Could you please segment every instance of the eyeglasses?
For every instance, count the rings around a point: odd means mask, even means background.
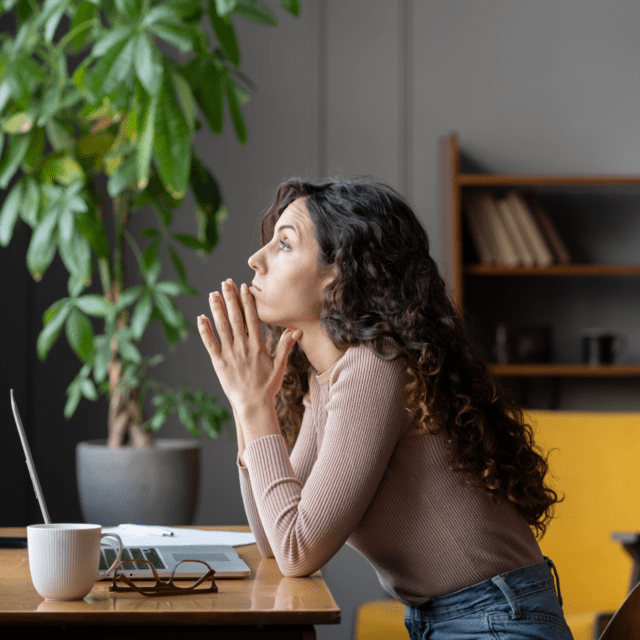
[[[152,563],[145,559],[129,559],[119,563],[115,569],[112,583],[109,587],[109,592],[131,592],[135,591],[145,596],[184,595],[196,593],[218,593],[218,588],[214,580],[215,571],[205,561],[184,559],[177,563],[173,570],[169,579],[165,581],[161,579]],[[141,587],[137,585],[123,573],[118,574],[118,570],[124,565],[134,562],[146,562],[150,567],[156,580],[155,584],[149,587]],[[177,585],[173,582],[177,567],[184,562],[198,562],[206,566],[208,571],[189,586],[183,587]],[[198,589],[197,587],[210,578],[211,582],[210,586]],[[123,587],[122,583],[129,585]]]

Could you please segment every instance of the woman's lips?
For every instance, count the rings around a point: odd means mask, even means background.
[[[256,285],[252,284],[249,289],[254,293],[257,292],[261,292],[261,288],[260,290]]]

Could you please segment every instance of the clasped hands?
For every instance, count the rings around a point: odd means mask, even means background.
[[[220,340],[216,339],[211,322],[205,314],[197,318],[198,329],[221,385],[232,406],[238,410],[260,405],[266,401],[273,402],[282,384],[289,352],[302,333],[298,330],[287,329],[283,332],[274,357],[270,356],[263,338],[253,296],[246,284],[242,285],[240,293],[230,278],[222,283],[222,295],[214,291],[208,298],[213,318]]]

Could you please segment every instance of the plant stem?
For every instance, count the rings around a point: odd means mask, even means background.
[[[128,442],[134,446],[148,446],[152,444],[152,438],[141,426],[144,422],[140,400],[140,388],[128,388],[122,381],[123,361],[118,357],[117,344],[112,344],[112,358],[108,366],[110,391],[109,426],[108,446],[117,447]],[[128,216],[125,198],[121,196],[113,199],[114,217],[116,222],[112,285],[107,296],[113,303],[117,303],[125,286],[125,268],[124,239],[127,232],[126,228]],[[118,319],[118,328],[122,330],[127,324],[127,312],[123,311]]]

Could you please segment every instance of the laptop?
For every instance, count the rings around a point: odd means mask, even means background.
[[[132,560],[119,569],[132,579],[156,579],[147,563],[135,561],[143,558],[150,561],[161,578],[169,578],[177,564],[183,560],[204,560],[215,572],[215,578],[243,578],[251,575],[251,570],[231,545],[207,545],[203,544],[187,545],[154,544],[148,545],[141,544],[134,546],[124,546],[121,560]],[[29,472],[45,523],[50,525],[50,520],[31,454],[12,389],[10,393],[14,417],[24,451]],[[113,579],[105,573],[117,556],[117,547],[102,545],[97,579]],[[199,562],[184,562],[177,568],[174,578],[199,578],[207,569]]]

